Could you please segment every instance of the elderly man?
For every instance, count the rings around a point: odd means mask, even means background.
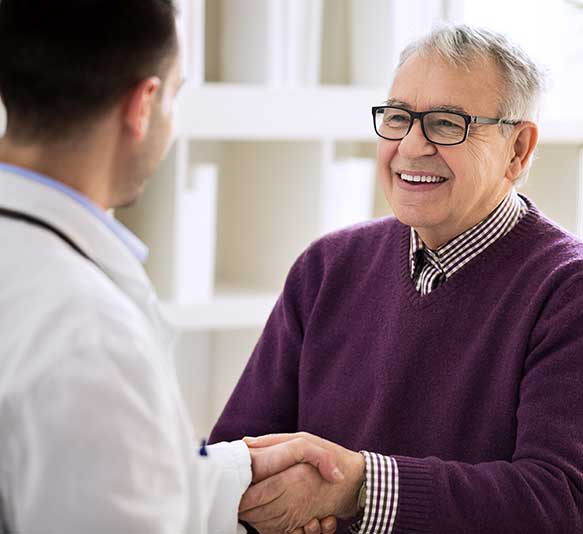
[[[371,533],[574,533],[583,531],[583,244],[545,217],[528,198],[516,194],[515,187],[525,176],[537,141],[536,110],[544,79],[530,59],[500,35],[464,26],[441,28],[404,51],[386,105],[373,108],[380,180],[396,217],[369,222],[328,235],[311,245],[292,267],[284,288],[249,363],[213,433],[213,440],[277,432],[298,433],[333,452],[348,477],[339,487],[321,482],[311,469],[299,466],[254,486],[242,500],[240,517],[262,532],[277,532],[314,515],[335,514],[346,519],[338,530]],[[293,434],[246,440],[253,447],[287,441]]]

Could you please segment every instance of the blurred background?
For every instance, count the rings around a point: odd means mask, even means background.
[[[529,180],[522,190],[549,216],[576,235],[583,236],[583,0],[287,0],[181,0],[180,22],[184,47],[184,67],[188,81],[177,104],[176,143],[139,203],[115,214],[151,247],[147,268],[171,320],[180,331],[177,361],[179,377],[197,433],[208,435],[252,351],[293,261],[310,242],[333,229],[391,213],[375,177],[375,138],[370,107],[381,104],[386,97],[400,50],[409,42],[443,21],[465,22],[501,31],[518,43],[547,68],[552,83],[545,98],[540,124],[542,138]],[[0,133],[5,121],[0,108]]]

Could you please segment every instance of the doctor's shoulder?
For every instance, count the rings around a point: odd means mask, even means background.
[[[160,359],[160,349],[144,315],[96,266],[89,264],[81,268],[73,262],[53,257],[37,268],[26,266],[21,271],[19,280],[13,278],[11,291],[0,291],[0,330],[3,334],[3,343],[0,349],[0,371],[6,381],[0,379],[0,397],[3,383],[9,382],[12,374],[12,383],[34,382],[46,373],[51,373],[54,368],[68,365],[72,359],[85,358],[90,366],[90,358],[124,359],[124,367],[139,366],[144,359],[155,361]],[[2,299],[2,293],[6,294],[10,301]],[[78,258],[80,262],[88,262],[83,258]]]

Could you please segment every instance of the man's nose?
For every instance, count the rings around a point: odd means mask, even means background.
[[[436,145],[427,140],[423,133],[421,122],[416,119],[414,121],[410,131],[400,142],[398,150],[401,155],[410,159],[425,156],[434,155],[437,150]]]

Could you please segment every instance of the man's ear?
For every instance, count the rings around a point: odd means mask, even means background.
[[[124,114],[124,121],[132,136],[138,140],[142,140],[145,136],[149,128],[153,105],[161,86],[161,80],[157,77],[150,77],[145,79],[131,89],[127,96]]]
[[[537,125],[529,121],[524,121],[517,125],[515,130],[512,135],[513,142],[510,153],[510,160],[506,172],[506,177],[513,183],[517,180],[523,170],[526,168],[538,141],[538,129]]]

